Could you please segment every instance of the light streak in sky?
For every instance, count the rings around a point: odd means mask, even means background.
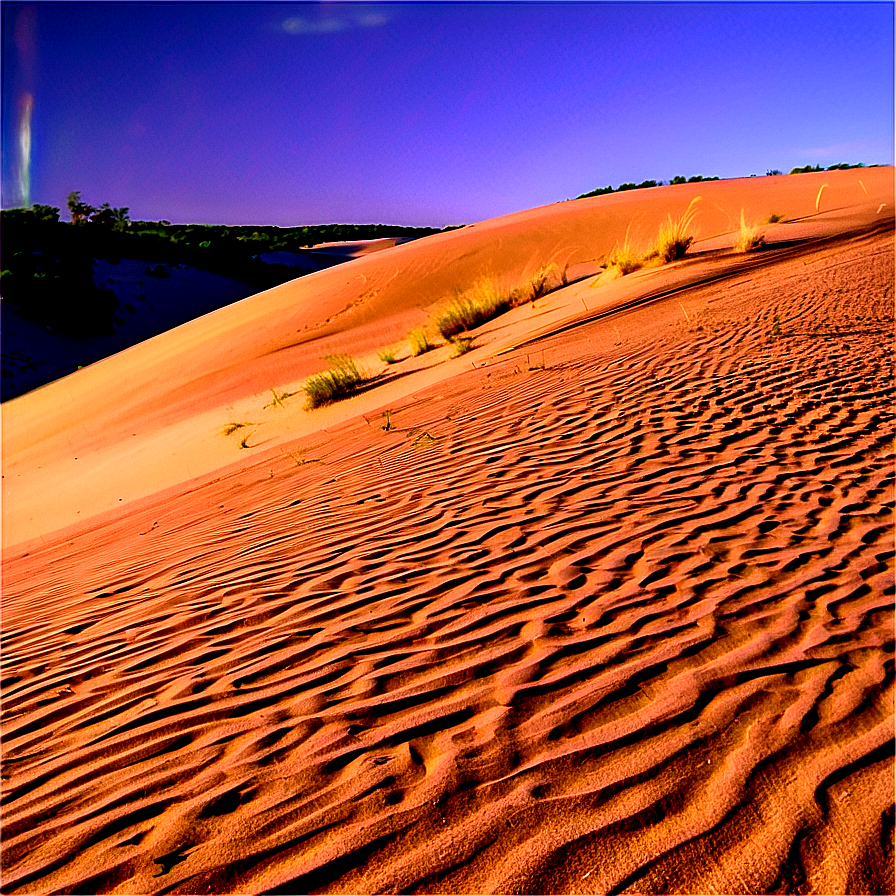
[[[18,186],[21,204],[25,207],[30,206],[30,182],[31,148],[32,143],[31,134],[31,124],[34,101],[31,93],[26,92],[22,96],[20,102],[20,112],[17,130],[19,154]]]

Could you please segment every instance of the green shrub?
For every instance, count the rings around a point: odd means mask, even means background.
[[[325,358],[330,365],[329,369],[308,378],[303,386],[307,400],[307,407],[311,409],[338,401],[354,394],[368,380],[358,369],[356,362],[349,355],[332,355]]]

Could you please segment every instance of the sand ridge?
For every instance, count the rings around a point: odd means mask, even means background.
[[[393,404],[388,430],[381,413],[350,417],[167,494],[5,555],[3,610],[3,881],[6,892],[888,892],[893,887],[893,230],[828,243],[731,277],[526,341],[525,329],[495,332],[506,353],[422,387]]]

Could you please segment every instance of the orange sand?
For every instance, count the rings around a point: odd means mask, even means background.
[[[229,306],[3,406],[3,892],[109,892],[651,892],[656,893],[893,892],[893,168],[674,186],[557,204],[377,252]],[[700,239],[686,260],[594,287],[592,275],[483,326],[474,352],[450,361],[447,347],[389,368],[380,384],[334,407],[307,413],[298,396],[272,407],[270,389],[294,391],[331,351],[348,350],[375,368],[377,348],[397,344],[454,290],[487,273],[515,282],[552,259],[584,277],[634,221],[646,239],[668,212],[677,214],[701,194]],[[764,228],[772,248],[743,257],[729,252],[741,207],[749,221],[780,211],[792,222]],[[254,422],[250,451],[220,429],[235,420]]]

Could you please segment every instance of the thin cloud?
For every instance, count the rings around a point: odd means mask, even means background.
[[[384,12],[376,11],[366,11],[347,15],[337,16],[329,15],[325,18],[312,18],[301,16],[291,16],[283,20],[280,24],[280,29],[284,32],[291,35],[321,35],[338,33],[359,28],[374,28],[383,26],[388,22],[390,17]]]

